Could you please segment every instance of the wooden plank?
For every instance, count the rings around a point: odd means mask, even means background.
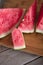
[[[3,8],[5,0],[0,0],[0,8]]]
[[[15,51],[11,49],[8,50],[1,53],[0,54],[0,65],[22,65],[29,62],[34,60],[35,59],[39,57],[39,56],[28,53],[23,52],[19,51]]]
[[[11,7],[9,8],[13,7],[17,7],[24,8],[29,8],[31,4],[32,4],[34,0],[5,0],[4,6],[3,7],[7,8]],[[38,4],[38,11],[39,11],[41,3],[43,2],[43,0],[37,0]]]
[[[23,51],[33,53],[38,55],[43,56],[43,35],[42,34],[38,34],[34,33],[32,34],[24,34],[24,36],[26,44],[26,49],[23,49]],[[5,7],[16,7],[29,8],[29,7],[33,2],[35,0],[6,0],[4,6]],[[7,46],[5,47],[13,48],[13,42],[12,44],[11,34],[6,37],[2,39],[0,39],[0,45]],[[38,5],[37,9],[39,12],[40,6],[43,0],[36,0],[38,1]],[[24,2],[24,3],[23,4],[23,2]]]
[[[39,34],[32,33],[34,34],[24,34],[24,36],[26,44],[26,49],[24,49],[21,51],[29,52],[39,55],[43,56],[43,35]],[[7,46],[5,47],[13,48],[12,37],[11,39],[11,34],[6,37],[2,39],[0,39],[0,45]]]
[[[24,65],[43,65],[43,57],[41,57],[33,61],[26,64]]]
[[[8,50],[8,48],[3,46],[0,46],[0,53],[4,52],[4,51]]]
[[[6,8],[11,7],[21,7],[19,8],[23,7],[21,8],[27,8],[32,4],[33,0],[29,1],[30,0],[6,0],[4,6],[4,7],[8,7]]]

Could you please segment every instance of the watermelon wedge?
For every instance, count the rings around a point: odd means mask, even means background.
[[[12,32],[12,38],[15,51],[16,50],[22,49],[26,47],[25,44],[24,38],[22,33],[19,29],[15,28]]]
[[[35,0],[35,1],[30,7],[27,11],[26,14],[22,20],[18,28],[21,32],[26,33],[33,33],[34,31],[34,22],[36,14],[37,2],[37,0]]]
[[[15,26],[17,24],[23,13],[23,9],[19,8],[3,8],[5,9],[0,9],[0,38],[2,38],[9,34],[11,31]]]
[[[42,4],[39,15],[37,24],[36,28],[36,32],[39,33],[43,33],[43,4]]]

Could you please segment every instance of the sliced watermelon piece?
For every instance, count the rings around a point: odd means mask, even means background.
[[[17,24],[23,13],[23,9],[17,8],[3,8],[5,9],[0,9],[0,38],[2,38],[9,34],[15,25]]]
[[[19,29],[15,28],[12,32],[12,37],[14,48],[15,49],[17,50],[22,49],[26,47],[25,44],[24,38],[22,33]]]
[[[43,33],[43,4],[42,4],[39,15],[37,24],[36,28],[36,32],[41,33]]]
[[[20,30],[24,33],[33,33],[34,31],[34,22],[36,14],[37,2],[37,0],[35,0],[35,1],[30,7],[27,11],[26,14],[20,24],[18,28]]]

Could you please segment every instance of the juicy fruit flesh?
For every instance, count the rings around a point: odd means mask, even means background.
[[[8,31],[14,26],[15,26],[21,16],[23,11],[21,10],[23,9],[15,8],[9,8],[5,9],[0,9],[0,34],[6,33]]]
[[[37,27],[39,29],[43,30],[43,17]]]
[[[36,2],[32,4],[28,10],[25,16],[24,17],[24,18],[21,22],[18,28],[20,30],[23,32],[23,31],[28,31],[32,32],[30,31],[34,29],[34,23],[36,12],[36,4],[37,6]],[[25,33],[26,32],[24,32],[24,33]]]
[[[37,28],[35,29],[42,30],[43,32],[43,3],[40,10],[40,13],[38,14],[40,14],[38,19]],[[40,31],[39,30],[39,32],[40,32]]]
[[[12,33],[12,37],[13,41],[14,49],[21,49],[25,48],[25,44],[23,35],[20,30],[16,29],[14,29]]]
[[[33,29],[33,24],[32,23],[34,22],[29,22],[21,21],[23,22],[19,25],[21,26],[17,28],[19,29],[28,30],[29,29],[30,31],[32,27]]]

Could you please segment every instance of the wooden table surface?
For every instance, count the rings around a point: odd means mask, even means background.
[[[38,34],[34,33],[32,34],[23,34],[24,36],[25,41],[26,45],[26,49],[23,49],[23,51],[28,52],[42,56],[43,56],[43,34]],[[30,6],[33,2],[35,0],[3,0],[5,1],[2,7],[4,8],[7,7],[5,8],[12,7],[20,7],[21,9],[21,7],[26,9],[30,7]],[[11,35],[10,35],[6,37],[5,38],[0,40],[0,45],[7,46],[5,47],[13,48],[13,43],[12,42]],[[43,0],[37,0],[37,15],[39,14],[40,7]],[[37,22],[37,18],[35,21]],[[36,16],[36,17],[37,17],[37,16]]]
[[[43,56],[38,56],[33,54],[22,52],[24,51],[15,51],[12,49],[6,47],[0,46],[0,65],[43,65]],[[34,0],[28,1],[30,0],[4,0],[5,2],[1,4],[0,3],[0,7],[21,7],[22,6],[24,8],[28,8],[28,6],[32,5],[27,3],[29,2],[30,3],[34,2],[32,1]],[[43,0],[38,0],[38,3],[41,3]],[[40,6],[40,5],[39,4],[39,6]],[[39,9],[38,10],[39,12]]]
[[[0,65],[43,65],[43,57],[32,54],[19,51],[15,51],[12,49],[10,49],[6,47],[0,46]]]

